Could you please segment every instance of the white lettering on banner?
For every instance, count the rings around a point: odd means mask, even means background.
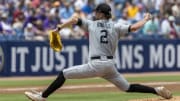
[[[38,72],[40,68],[40,66],[41,60],[40,62],[41,58],[40,55],[41,57],[41,48],[40,47],[36,47],[35,50],[35,57],[34,61],[35,59],[34,63],[36,64],[32,65],[31,64],[31,68],[32,72]]]
[[[16,47],[12,47],[11,50],[11,72],[16,72]]]
[[[43,62],[42,60],[42,66],[45,72],[51,72],[53,70],[54,64],[54,54],[53,50],[47,47],[43,47],[42,52],[42,58]],[[49,51],[48,52],[48,50],[49,50]]]
[[[16,57],[19,53],[19,65],[20,63],[19,71],[21,72],[25,72],[26,57],[26,54],[30,53],[29,52],[28,48],[26,47],[12,47],[11,50],[11,55],[12,53],[11,57],[12,55],[11,60],[11,72],[16,72],[17,70],[17,66],[16,68],[17,64],[16,65],[17,61],[16,59],[18,58]]]
[[[53,50],[46,46],[41,45],[39,46],[17,46],[11,47],[11,57],[10,71],[15,74],[22,73],[52,73],[56,72],[61,71],[65,68],[71,67],[75,64],[84,64],[88,62],[88,56],[89,52],[88,45],[77,46],[76,44],[74,45],[69,45],[65,46],[63,51],[61,52],[54,52]],[[115,59],[116,63],[116,67],[120,70],[126,70],[124,71],[133,70],[140,70],[145,71],[151,69],[150,71],[161,69],[166,70],[173,70],[180,69],[180,44],[174,44],[170,42],[171,43],[155,44],[148,44],[150,43],[144,44],[122,44],[119,49],[118,47],[117,49]],[[150,47],[146,50],[145,47]],[[27,70],[31,70],[32,71],[27,71]],[[147,66],[144,68],[142,67]]]
[[[64,69],[66,65],[65,57],[63,55],[62,56],[60,52],[55,52],[55,56],[56,60],[60,63],[59,64],[55,64],[55,67],[56,71],[60,71]]]
[[[134,65],[135,69],[142,69],[144,63],[144,59],[142,54],[140,52],[144,51],[143,50],[143,47],[140,45],[139,45],[135,47],[134,50],[134,57],[138,60],[136,61],[138,62],[134,61]]]
[[[82,64],[84,64],[88,62],[88,54],[89,50],[88,52],[88,46],[86,45],[82,45]]]
[[[173,68],[173,67],[175,64],[175,50],[174,45],[170,44],[168,44],[167,46],[166,44],[165,51],[165,55],[164,53],[165,57],[164,60],[165,58],[165,64],[167,68]]]
[[[180,45],[178,45],[177,48],[177,53],[176,51],[177,55],[177,68],[180,68]]]
[[[68,66],[70,67],[74,65],[74,53],[77,52],[77,47],[75,46],[66,46],[65,49],[66,52],[67,50],[68,54],[69,63]]]
[[[25,72],[25,69],[26,65],[25,67],[26,61],[26,54],[30,53],[29,52],[28,48],[26,47],[17,47],[17,54],[21,55],[20,56],[20,72]]]
[[[159,68],[163,68],[163,45],[159,45],[158,44],[157,49],[155,45],[150,45],[150,49],[149,52],[150,50],[149,56],[150,60],[149,58],[150,62],[150,69],[154,69],[155,66],[158,66]]]
[[[132,69],[132,64],[133,60],[132,62],[133,56],[132,55],[133,51],[132,53],[133,49],[132,51],[133,46],[131,45],[126,45],[128,46],[122,45],[122,54],[120,55],[122,55],[121,59],[122,63],[121,61],[122,65],[122,67],[121,65],[122,69],[125,69],[126,67],[130,69]]]

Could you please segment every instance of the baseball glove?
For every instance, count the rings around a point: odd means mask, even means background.
[[[59,35],[59,31],[52,31],[52,29],[49,33],[49,40],[50,46],[53,50],[58,52],[62,50],[63,46],[60,34]]]

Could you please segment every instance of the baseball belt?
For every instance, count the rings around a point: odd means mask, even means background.
[[[92,59],[90,60],[97,59],[103,59],[104,58],[109,59],[113,59],[113,56],[95,56],[90,58]]]

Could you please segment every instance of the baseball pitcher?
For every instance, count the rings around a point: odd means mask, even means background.
[[[47,89],[42,92],[35,92],[29,91],[25,92],[26,96],[33,101],[46,101],[46,100],[52,93],[63,85],[67,78],[68,79],[76,79],[85,78],[100,77],[107,80],[123,91],[128,92],[152,93],[160,96],[166,99],[168,99],[172,98],[172,93],[164,87],[158,87],[154,88],[138,84],[129,84],[127,80],[118,72],[115,66],[115,64],[114,57],[116,48],[118,44],[118,41],[122,33],[123,34],[127,34],[131,32],[135,31],[141,28],[147,21],[151,19],[151,14],[147,13],[144,18],[140,21],[134,24],[130,25],[124,25],[120,23],[114,22],[111,20],[111,9],[109,5],[104,3],[103,4],[99,4],[95,10],[95,21],[93,21],[85,19],[81,19],[76,16],[74,16],[67,22],[63,24],[57,26],[57,29],[53,32],[58,32],[63,28],[70,25],[76,24],[82,27],[89,32],[89,62],[86,64],[70,67],[61,71],[57,77]]]

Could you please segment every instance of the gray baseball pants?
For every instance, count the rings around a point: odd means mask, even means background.
[[[130,85],[126,79],[118,72],[115,66],[115,63],[113,59],[108,59],[104,60],[98,59],[93,59],[95,60],[91,60],[86,64],[74,66],[63,70],[64,77],[67,79],[81,79],[85,78],[100,77],[105,79],[112,83],[120,89],[124,91],[127,91],[129,89]]]

